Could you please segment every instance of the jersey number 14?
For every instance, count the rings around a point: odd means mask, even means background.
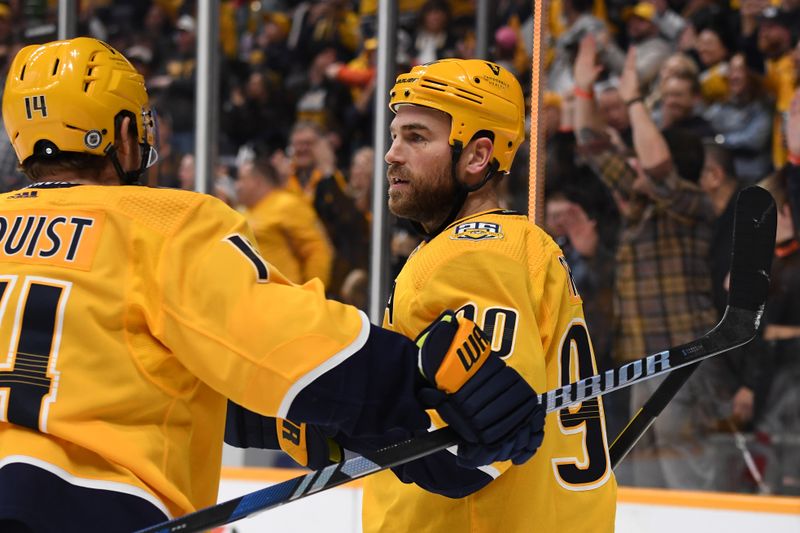
[[[0,276],[0,328],[5,333],[10,331],[9,351],[4,359],[0,354],[0,420],[47,433],[47,418],[49,407],[56,399],[59,375],[55,369],[60,343],[64,312],[72,283],[52,279],[30,276],[23,278],[19,292],[15,291],[19,280],[17,276]],[[15,295],[14,317],[7,316],[9,305]]]

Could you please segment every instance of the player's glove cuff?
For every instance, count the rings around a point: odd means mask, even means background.
[[[439,390],[452,394],[461,388],[480,368],[491,353],[488,340],[482,330],[472,321],[464,318],[460,319],[450,310],[444,312],[421,333],[415,341],[419,348],[418,361],[419,370],[429,383],[433,384]]]
[[[517,372],[491,353],[489,342],[479,328],[469,320],[456,318],[452,311],[446,311],[416,339],[419,350],[419,366],[422,373],[434,387],[422,387],[417,394],[423,405],[436,409],[441,416],[464,440],[459,446],[458,458],[460,466],[475,467],[509,459],[519,464],[529,459],[543,440],[544,412],[533,389]]]
[[[288,420],[275,418],[277,438],[280,448],[289,455],[298,463],[313,470],[317,470],[341,461],[344,456],[342,447],[316,426],[303,423],[297,424]]]

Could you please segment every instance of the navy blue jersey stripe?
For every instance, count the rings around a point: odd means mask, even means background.
[[[263,282],[268,281],[268,268],[266,262],[261,257],[243,237],[237,234],[225,238],[232,244],[252,263],[256,270],[258,281]]]

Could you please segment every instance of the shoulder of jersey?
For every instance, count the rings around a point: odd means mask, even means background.
[[[520,233],[525,231],[526,227],[531,226],[524,215],[516,211],[498,209],[494,211],[480,214],[460,221],[452,225],[447,231],[447,238],[453,241],[468,242],[482,242],[506,240],[510,238],[517,238]]]
[[[204,194],[189,190],[166,188],[159,188],[140,186],[132,186],[128,187],[107,187],[113,191],[119,201],[135,199],[140,199],[155,203],[164,204],[172,204],[189,207],[200,205],[225,209],[229,207],[221,200],[209,194]]]
[[[115,211],[139,220],[155,228],[166,229],[181,222],[191,210],[198,209],[205,213],[198,218],[223,220],[228,216],[235,217],[239,215],[220,200],[210,195],[185,190],[139,186],[102,186],[80,185],[63,189],[33,188],[23,189],[15,194],[25,194],[36,193],[35,200],[25,206],[49,208],[56,205],[62,208]],[[12,198],[13,194],[4,197]],[[60,191],[68,191],[65,195]]]
[[[23,210],[34,209],[53,210],[85,213],[92,212],[104,212],[111,216],[121,216],[132,219],[159,233],[170,233],[188,222],[213,225],[224,227],[237,224],[242,217],[222,201],[210,195],[185,190],[136,186],[108,186],[78,185],[53,182],[38,184],[19,190],[0,195],[5,210],[19,209]]]
[[[74,194],[77,201],[93,202],[98,198],[104,198],[107,205],[109,201],[117,201],[124,198],[152,198],[156,200],[173,201],[177,200],[181,203],[197,203],[207,199],[213,203],[220,201],[212,196],[181,189],[139,186],[116,186],[94,185],[71,184],[63,182],[42,182],[20,189],[3,193],[0,198],[7,199],[46,198],[51,194],[60,195],[64,191],[69,191],[70,196]]]
[[[204,194],[192,191],[177,189],[141,187],[126,187],[127,191],[119,191],[119,206],[126,204],[129,210],[132,205],[143,208],[149,216],[151,209],[157,209],[162,214],[171,214],[179,217],[179,213],[194,209],[199,210],[204,215],[197,215],[203,217],[212,217],[224,220],[229,217],[236,218],[241,217],[240,214],[221,200],[209,194]],[[123,189],[121,186],[114,189]]]

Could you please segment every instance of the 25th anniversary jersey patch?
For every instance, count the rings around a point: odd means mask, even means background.
[[[501,231],[501,225],[496,223],[476,221],[461,223],[454,228],[453,232],[450,236],[450,239],[457,240],[477,241],[491,239],[503,239],[503,234]]]

